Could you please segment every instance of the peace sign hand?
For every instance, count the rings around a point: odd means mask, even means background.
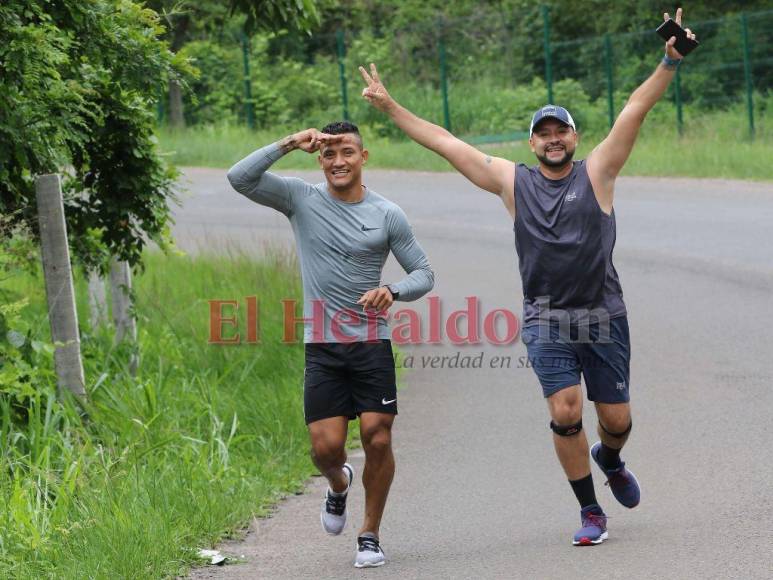
[[[390,108],[394,106],[395,102],[391,97],[381,81],[375,63],[370,63],[370,74],[366,71],[364,67],[360,66],[359,70],[363,78],[367,85],[362,91],[362,95],[367,101],[378,109],[384,112],[388,112]]]
[[[676,41],[676,37],[672,37],[667,41],[665,49],[667,57],[671,59],[681,59],[684,57],[673,47]],[[678,8],[675,17],[675,21],[680,27],[682,24],[682,8]],[[695,40],[695,36],[689,28],[686,28],[685,31],[688,38]],[[666,21],[670,18],[668,13],[663,13],[664,21]]]

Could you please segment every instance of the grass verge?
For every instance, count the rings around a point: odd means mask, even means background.
[[[686,119],[684,134],[679,136],[673,123],[672,111],[665,105],[653,110],[643,128],[635,149],[624,169],[623,175],[773,180],[773,132],[767,129],[766,118],[761,115],[757,120],[756,140],[750,141],[742,110],[715,112]],[[226,168],[256,149],[301,128],[278,128],[273,131],[251,131],[245,127],[227,126],[198,126],[179,131],[161,129],[160,145],[177,165]],[[370,152],[369,167],[406,170],[449,171],[454,170],[445,160],[412,142],[389,140],[372,134],[363,126],[366,144]],[[535,158],[525,141],[506,144],[480,146],[484,150],[513,161],[534,164]],[[284,158],[275,165],[279,169],[318,169],[316,156],[297,152]],[[606,134],[582,134],[577,157],[583,158]]]
[[[83,421],[71,405],[56,400],[51,377],[26,397],[0,387],[0,570],[13,578],[160,578],[183,574],[195,560],[195,549],[208,546],[245,523],[253,513],[263,514],[281,495],[297,491],[312,472],[302,409],[303,345],[283,345],[280,298],[301,296],[296,265],[279,256],[260,263],[241,256],[222,258],[149,255],[145,272],[135,278],[136,308],[138,314],[140,365],[136,378],[127,372],[128,350],[113,346],[109,331],[91,331],[84,315],[88,310],[83,280],[77,283],[84,363],[90,400],[88,421]],[[242,317],[246,296],[260,296],[261,343],[257,345],[209,346],[209,299],[238,299]],[[0,296],[6,305],[27,297],[28,304],[11,326],[21,326],[29,339],[49,340],[42,277],[17,273],[1,281]],[[52,368],[51,354],[37,358],[37,366]],[[244,318],[240,320],[242,338],[246,332]]]

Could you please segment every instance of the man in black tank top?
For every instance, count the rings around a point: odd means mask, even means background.
[[[604,474],[616,499],[629,509],[639,504],[640,492],[637,480],[619,456],[632,428],[629,395],[630,345],[626,310],[619,278],[612,262],[616,228],[613,202],[615,181],[632,150],[641,124],[670,84],[683,57],[675,49],[673,36],[665,45],[665,55],[653,74],[633,92],[607,137],[582,161],[572,161],[578,138],[572,117],[564,108],[546,104],[532,118],[529,143],[539,162],[532,168],[482,153],[442,128],[412,114],[390,97],[373,64],[360,70],[367,85],[362,96],[385,113],[413,140],[442,156],[474,184],[499,196],[514,222],[515,242],[524,294],[523,339],[547,401],[556,452],[581,507],[581,527],[573,537],[574,545],[596,545],[607,539],[606,517],[596,498],[591,474],[588,442],[582,427],[582,374],[589,398],[597,409],[599,441],[590,448],[590,455]],[[677,10],[675,21],[681,25],[682,9]],[[687,28],[685,33],[694,40],[695,35]]]

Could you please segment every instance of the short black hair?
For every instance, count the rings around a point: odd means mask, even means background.
[[[355,134],[361,147],[363,146],[363,140],[358,128],[355,124],[348,121],[335,121],[324,126],[320,132],[332,135],[349,134]]]

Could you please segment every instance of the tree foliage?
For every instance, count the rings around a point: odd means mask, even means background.
[[[203,41],[210,42],[214,40],[232,45],[247,34],[252,34],[256,31],[275,31],[287,29],[306,34],[319,22],[318,2],[311,0],[231,0],[227,2],[216,0],[148,0],[147,4],[161,15],[167,27],[166,37],[175,53],[182,50],[189,42]],[[181,127],[187,122],[184,113],[184,96],[179,86],[172,82],[169,86],[169,106],[167,118],[172,126]],[[218,95],[217,100],[223,102],[222,95]],[[193,93],[197,98],[202,93]]]
[[[238,12],[246,15],[245,32],[251,33],[257,30],[268,30],[280,28],[288,28],[303,31],[308,31],[319,23],[319,14],[316,6],[318,2],[311,0],[231,0],[231,9],[232,13]]]
[[[663,44],[654,32],[665,10],[673,13],[677,5],[647,0],[624,7],[601,0],[438,0],[378,2],[371,0],[345,0],[318,4],[320,22],[309,35],[278,28],[252,36],[251,89],[257,125],[265,129],[291,122],[316,123],[318,119],[342,115],[336,32],[344,32],[346,53],[344,70],[348,78],[349,113],[355,121],[375,126],[380,134],[398,134],[357,98],[360,87],[357,65],[375,60],[402,102],[437,122],[442,122],[439,43],[444,42],[454,130],[462,134],[501,133],[524,127],[519,115],[499,124],[503,111],[521,110],[523,101],[545,102],[546,86],[533,95],[535,79],[545,80],[542,5],[549,9],[553,82],[579,89],[574,101],[591,103],[594,109],[583,128],[608,129],[607,76],[604,34],[611,37],[614,106],[618,111],[631,91],[653,71]],[[701,110],[739,106],[745,90],[740,12],[771,9],[770,0],[698,0],[686,6],[686,24],[696,26],[702,45],[682,68],[682,101]],[[186,101],[185,117],[188,123],[244,122],[245,98],[240,40],[222,31],[218,33],[204,33],[182,50],[193,58],[200,75]],[[768,54],[773,42],[773,13],[749,20],[753,88],[764,95],[773,81],[773,68]]]
[[[36,233],[34,175],[49,172],[70,172],[66,202],[69,237],[77,257],[88,266],[99,265],[104,254],[117,254],[137,265],[145,237],[164,243],[169,218],[167,202],[171,195],[175,175],[159,155],[154,141],[151,108],[156,96],[168,78],[188,71],[187,65],[170,52],[159,36],[164,32],[154,12],[128,0],[9,0],[0,5],[0,209]]]

